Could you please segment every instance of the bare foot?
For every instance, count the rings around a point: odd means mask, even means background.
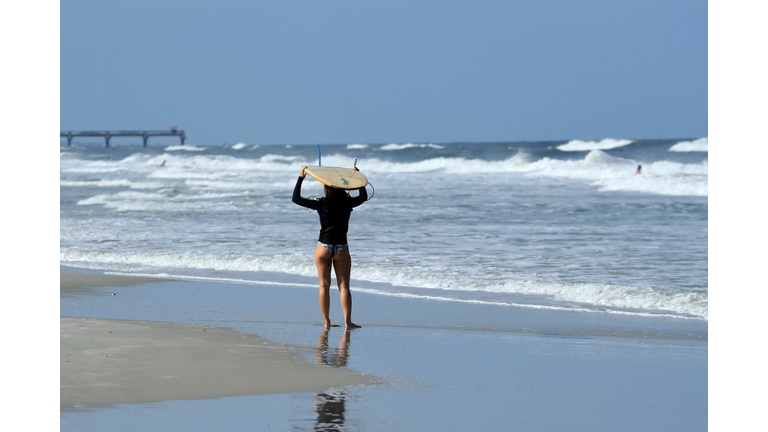
[[[351,322],[346,324],[346,329],[353,329],[360,328],[362,327]]]

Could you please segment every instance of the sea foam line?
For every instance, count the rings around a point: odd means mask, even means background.
[[[566,284],[528,281],[512,281],[501,284],[491,285],[470,280],[459,280],[454,277],[436,277],[433,271],[404,272],[391,269],[369,268],[364,263],[359,268],[360,280],[406,287],[471,292],[488,292],[500,294],[524,294],[548,297],[557,301],[572,302],[593,305],[597,311],[619,309],[628,314],[643,314],[644,309],[707,319],[707,299],[698,293],[672,293],[650,287],[632,287],[602,284]],[[200,269],[260,272],[271,271],[302,276],[314,275],[314,267],[298,256],[267,257],[249,256],[225,256],[201,253],[110,253],[61,250],[60,261],[66,263],[88,263],[124,266],[148,266],[152,268]],[[427,296],[436,300],[441,296]]]
[[[407,149],[414,148],[425,148],[442,149],[445,147],[440,145],[434,144],[417,144],[409,143],[403,144],[391,143],[381,147],[380,150],[389,151],[394,151]]]
[[[606,309],[600,310],[596,309],[530,304],[510,302],[497,302],[481,300],[462,299],[440,296],[419,295],[399,292],[389,292],[375,289],[355,287],[355,292],[391,297],[413,299],[440,301],[508,307],[513,307],[542,310],[579,312],[590,313],[602,313],[631,316],[661,318],[669,318],[702,320],[698,317],[658,313],[637,312]],[[165,273],[132,273],[108,271],[104,274],[112,275],[142,277],[214,282],[269,286],[288,286],[306,288],[317,288],[317,285],[312,284],[277,282],[263,281],[248,279],[217,277],[194,276]]]
[[[581,151],[604,150],[622,147],[632,143],[635,141],[623,139],[604,139],[598,142],[596,141],[591,141],[573,140],[563,145],[557,146],[557,149],[564,151]]]

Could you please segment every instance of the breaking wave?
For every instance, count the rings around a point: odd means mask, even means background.
[[[622,147],[632,143],[635,141],[623,139],[604,139],[600,141],[590,141],[574,140],[556,147],[562,151],[582,151],[605,150]]]
[[[679,152],[708,152],[708,138],[706,137],[691,141],[686,141],[680,142],[672,146],[668,151]]]

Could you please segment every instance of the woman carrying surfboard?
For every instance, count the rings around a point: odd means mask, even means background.
[[[352,300],[350,288],[351,258],[347,241],[347,234],[350,215],[353,208],[359,206],[367,200],[367,192],[364,186],[357,188],[360,194],[356,197],[350,197],[344,189],[329,186],[325,185],[325,197],[314,199],[306,199],[301,196],[301,187],[306,174],[306,167],[302,167],[293,194],[293,202],[301,206],[317,211],[320,219],[321,228],[315,253],[315,260],[318,272],[319,284],[319,302],[326,328],[331,327],[330,313],[330,300],[331,266],[335,269],[338,286],[340,293],[340,301],[345,319],[346,329],[361,327],[352,322]],[[353,171],[360,171],[353,167]]]

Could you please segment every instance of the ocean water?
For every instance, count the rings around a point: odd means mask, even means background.
[[[322,145],[322,164],[328,166],[357,166],[368,176],[370,200],[353,211],[348,235],[353,259],[352,289],[387,296],[547,309],[707,320],[708,312],[708,138],[666,140],[607,139],[599,141],[460,143],[359,143]],[[213,146],[124,143],[113,141],[110,149],[97,142],[60,145],[60,264],[123,273],[234,281],[247,284],[290,284],[311,288],[317,283],[313,255],[319,229],[317,213],[291,203],[291,196],[301,165],[318,165],[318,148],[314,145],[262,145],[246,143]],[[307,177],[302,194],[308,197],[322,195],[321,183]]]

